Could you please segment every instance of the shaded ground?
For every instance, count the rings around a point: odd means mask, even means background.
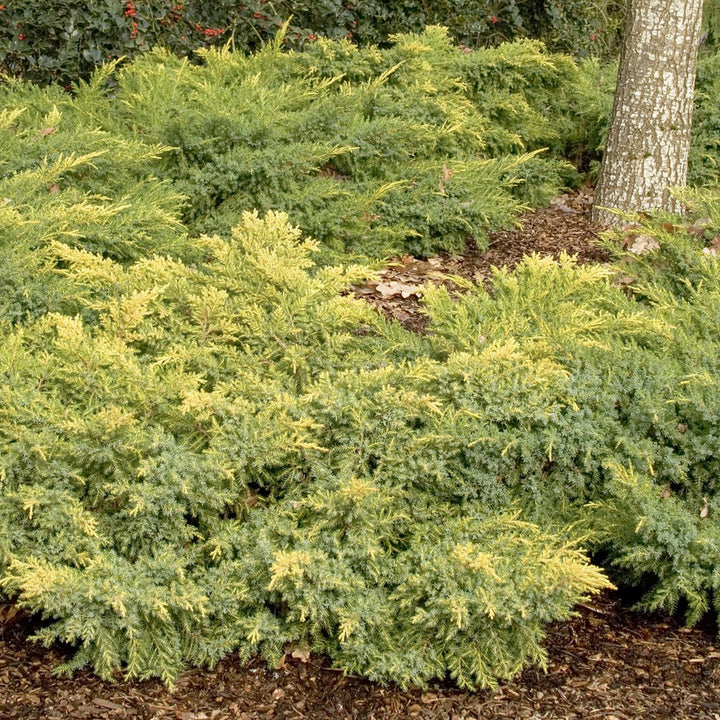
[[[550,627],[546,643],[549,659],[547,673],[535,667],[493,692],[468,693],[447,685],[412,691],[384,688],[330,669],[325,659],[312,656],[304,662],[289,655],[281,668],[268,668],[257,660],[245,668],[233,657],[225,658],[213,672],[192,670],[181,676],[172,694],[159,682],[105,683],[86,671],[65,679],[52,676],[52,669],[69,656],[66,648],[42,648],[28,641],[33,621],[7,606],[0,606],[0,720],[122,720],[396,720],[469,720],[515,718],[534,720],[590,720],[667,719],[720,720],[720,641],[712,627],[688,631],[666,616],[636,615],[620,604],[614,595],[608,593],[579,609],[578,618]],[[485,255],[472,248],[462,256],[434,258],[426,261],[403,258],[383,273],[380,281],[355,289],[355,293],[410,328],[422,331],[425,323],[417,301],[423,283],[439,274],[489,278],[490,266],[514,265],[529,251],[555,255],[564,250],[578,255],[582,262],[602,262],[607,256],[592,244],[598,231],[584,215],[592,198],[583,192],[558,198],[550,208],[531,213],[524,218],[523,229],[495,234]]]

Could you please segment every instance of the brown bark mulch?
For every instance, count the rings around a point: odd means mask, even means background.
[[[546,642],[549,660],[547,671],[534,667],[495,690],[475,693],[458,690],[448,683],[408,691],[378,685],[332,670],[326,658],[311,656],[304,661],[288,655],[280,668],[268,668],[259,659],[244,667],[231,655],[212,671],[191,669],[182,675],[171,693],[159,681],[107,683],[84,670],[69,678],[55,676],[52,669],[70,656],[70,649],[58,646],[47,649],[29,641],[35,621],[7,606],[0,606],[0,720],[405,720],[481,720],[518,718],[529,720],[594,720],[665,719],[720,720],[720,644],[716,628],[709,624],[699,629],[686,629],[667,616],[635,614],[611,593],[607,593],[579,608],[577,618],[550,626]],[[493,235],[488,253],[481,253],[471,246],[463,255],[427,259],[401,258],[377,280],[353,291],[412,330],[424,331],[426,325],[417,299],[426,280],[454,285],[441,275],[488,279],[491,266],[513,266],[529,251],[557,256],[562,250],[577,255],[581,262],[603,262],[608,256],[593,244],[600,229],[590,223],[586,212],[592,200],[587,190],[557,198],[549,208],[527,214],[522,228]]]
[[[547,673],[534,666],[494,691],[465,692],[446,684],[408,691],[378,685],[332,670],[324,658],[310,656],[306,663],[288,656],[282,667],[271,669],[258,660],[245,667],[230,655],[212,671],[192,669],[182,675],[171,693],[159,681],[107,683],[84,670],[69,678],[53,676],[52,669],[69,655],[63,648],[44,649],[26,639],[32,623],[25,619],[0,625],[0,717],[4,720],[168,720],[487,720],[494,719],[561,720],[654,720],[669,719],[720,720],[720,644],[712,629],[686,629],[667,616],[633,614],[609,593],[580,608],[578,618],[551,626],[546,641],[549,658]]]

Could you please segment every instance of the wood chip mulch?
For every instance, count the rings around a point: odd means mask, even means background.
[[[609,593],[580,608],[578,618],[551,626],[546,641],[549,657],[548,669],[530,668],[514,681],[503,684],[496,690],[475,693],[457,690],[449,684],[404,691],[394,687],[384,687],[332,670],[325,658],[311,656],[306,663],[288,657],[281,668],[268,668],[259,659],[244,667],[233,656],[225,659],[212,671],[192,669],[182,675],[171,693],[159,681],[105,683],[86,670],[67,678],[54,676],[51,669],[68,657],[69,651],[59,647],[46,649],[27,640],[33,622],[25,618],[0,625],[0,717],[4,720],[124,720],[404,720],[481,720],[517,718],[531,720],[679,720],[720,720],[720,644],[712,627],[688,630],[666,616],[636,614],[624,607]]]
[[[534,667],[495,690],[475,693],[458,690],[449,683],[413,690],[384,687],[332,670],[326,658],[311,656],[305,662],[288,655],[280,668],[269,668],[258,659],[243,667],[234,656],[224,659],[213,671],[190,669],[180,677],[172,693],[157,681],[127,682],[120,676],[112,683],[102,681],[86,670],[69,678],[55,676],[52,669],[71,655],[71,649],[59,646],[46,649],[28,639],[38,622],[9,606],[0,606],[0,720],[425,720],[481,720],[500,719],[547,720],[720,720],[720,643],[716,627],[709,623],[698,629],[685,629],[671,617],[633,613],[612,593],[607,593],[578,609],[577,618],[550,626],[546,642],[549,660],[547,671]],[[355,289],[355,293],[411,329],[423,332],[425,323],[417,298],[427,280],[453,285],[441,275],[488,279],[491,266],[513,266],[529,251],[557,256],[562,250],[578,255],[580,262],[604,262],[607,255],[593,244],[599,230],[586,217],[592,195],[582,191],[557,198],[549,208],[528,213],[521,228],[493,235],[488,253],[481,253],[471,246],[463,255],[427,259],[402,258],[384,272],[378,281]]]

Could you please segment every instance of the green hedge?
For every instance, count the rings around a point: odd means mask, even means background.
[[[285,43],[296,48],[311,45],[320,35],[334,39],[348,38],[363,45],[386,42],[394,33],[421,31],[428,24],[448,25],[454,38],[474,48],[531,35],[546,40],[554,49],[579,55],[614,53],[618,28],[622,15],[621,4],[612,0],[564,0],[540,9],[536,3],[525,0],[500,0],[490,3],[479,0],[461,0],[385,2],[378,0],[324,0],[309,2],[294,0],[246,0],[242,3],[218,0],[211,3],[195,0],[104,0],[87,4],[77,0],[7,0],[0,9],[0,71],[36,81],[64,85],[87,77],[102,63],[122,57],[132,58],[159,44],[183,56],[192,55],[196,50],[230,42],[237,50],[254,51],[273,38],[283,23],[290,22]]]

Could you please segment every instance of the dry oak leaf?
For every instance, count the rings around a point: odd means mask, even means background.
[[[311,654],[310,648],[306,645],[293,643],[285,646],[283,655],[278,665],[278,669],[285,667],[287,658],[290,657],[299,660],[303,663],[309,662]]]
[[[445,189],[445,182],[447,182],[454,176],[454,171],[449,168],[444,162],[442,168],[442,173],[439,179],[439,192],[444,195]]]
[[[417,295],[422,293],[422,289],[420,286],[401,283],[392,280],[391,282],[379,283],[376,288],[376,292],[380,294],[384,298],[394,297],[399,295],[406,299],[412,295]]]
[[[0,605],[0,624],[8,623],[14,619],[20,611],[16,605],[8,604]]]
[[[717,256],[720,249],[720,235],[714,237],[708,247],[703,248],[703,253],[708,255]]]
[[[697,219],[693,222],[693,225],[687,228],[687,232],[694,235],[699,236],[703,236],[707,229],[712,225],[712,221],[710,217],[705,217]]]
[[[574,213],[576,214],[580,212],[569,205],[567,201],[569,196],[565,195],[562,195],[556,197],[551,200],[550,205],[555,208],[563,212],[568,213]]]
[[[292,650],[291,655],[294,659],[297,659],[304,663],[308,662],[310,658],[310,649],[305,646],[298,646]]]

